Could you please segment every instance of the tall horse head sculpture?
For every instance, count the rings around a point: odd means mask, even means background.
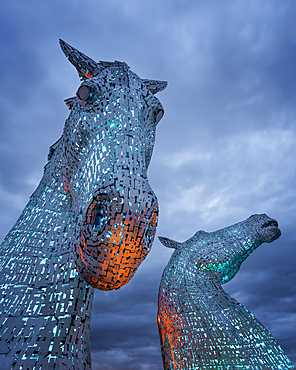
[[[161,282],[159,292],[158,318],[164,365],[165,370],[202,369],[241,369],[248,370],[261,369],[294,369],[293,365],[274,338],[251,313],[223,290],[221,284],[228,282],[235,276],[244,260],[259,246],[264,242],[269,243],[278,238],[281,234],[276,221],[263,214],[251,216],[246,220],[226,228],[210,233],[199,231],[192,237],[183,243],[176,242],[167,238],[159,238],[164,245],[176,249],[164,271]]]
[[[82,80],[75,97],[66,100],[70,112],[61,138],[50,148],[49,155],[42,179],[16,223],[5,238],[0,247],[0,369],[60,369],[91,370],[90,345],[90,318],[94,289],[108,290],[117,289],[128,282],[149,251],[154,238],[158,213],[158,201],[148,182],[147,171],[154,146],[156,126],[163,115],[163,108],[154,94],[166,87],[166,82],[142,79],[130,70],[125,62],[96,62],[61,40],[62,49],[69,60],[76,68]]]
[[[125,62],[95,62],[64,42],[60,41],[62,49],[69,60],[77,69],[83,81],[78,89],[76,97],[67,100],[71,113],[66,123],[63,135],[64,157],[64,180],[66,192],[73,198],[73,206],[78,217],[76,237],[73,243],[74,256],[80,273],[91,286],[104,290],[117,289],[128,282],[149,251],[154,238],[157,221],[158,209],[157,199],[148,182],[147,173],[154,145],[156,125],[163,116],[163,107],[154,94],[166,87],[167,83],[153,80],[143,80],[130,70]]]

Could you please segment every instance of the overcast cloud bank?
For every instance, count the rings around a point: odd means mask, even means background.
[[[59,48],[58,39],[63,39],[95,60],[125,60],[141,78],[168,80],[167,90],[157,94],[165,109],[165,115],[158,127],[156,144],[148,176],[160,203],[160,216],[157,234],[181,241],[186,240],[199,229],[212,231],[240,221],[255,213],[266,213],[279,221],[282,237],[270,245],[264,244],[245,262],[237,276],[224,288],[235,298],[251,310],[280,343],[290,358],[296,363],[295,241],[296,113],[296,31],[295,27],[296,3],[291,1],[259,0],[218,2],[213,0],[195,1],[191,0],[109,1],[80,0],[42,2],[31,0],[24,2],[17,0],[13,2],[2,2],[1,22],[0,129],[0,234],[2,239],[16,220],[41,177],[49,146],[60,137],[68,111],[62,100],[74,95],[79,85],[78,76]],[[171,253],[156,240],[151,252],[129,284],[118,291],[96,293],[92,316],[92,354],[94,370],[157,370],[162,368],[156,320],[157,292],[161,274]]]

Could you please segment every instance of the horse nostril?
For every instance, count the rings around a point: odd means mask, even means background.
[[[99,210],[95,218],[95,223],[94,221],[93,229],[97,231],[100,231],[102,227],[103,221],[104,216],[103,215],[101,210]]]
[[[277,221],[272,219],[273,220],[270,220],[264,223],[261,227],[261,228],[265,228],[273,226],[278,227],[278,223]]]

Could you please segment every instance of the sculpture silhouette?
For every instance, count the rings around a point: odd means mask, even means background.
[[[62,49],[69,60],[76,68],[83,81],[77,92],[78,96],[65,100],[71,111],[65,125],[62,137],[50,148],[49,161],[45,167],[43,178],[14,226],[1,244],[0,262],[1,270],[0,280],[2,297],[0,303],[0,369],[90,369],[89,326],[94,287],[103,290],[117,289],[128,282],[151,248],[157,224],[158,206],[157,198],[149,185],[146,172],[151,158],[155,139],[155,129],[163,114],[163,109],[158,99],[152,95],[166,87],[166,82],[140,79],[124,62],[96,62],[61,40]]]
[[[200,230],[192,237],[183,243],[160,237],[160,241],[167,247],[174,248],[175,250],[162,276],[159,292],[158,311],[158,320],[164,366],[165,370],[210,369],[241,369],[245,370],[282,369],[294,369],[293,365],[274,338],[248,310],[225,292],[221,285],[232,279],[238,271],[242,262],[260,245],[265,242],[269,243],[278,238],[281,234],[276,221],[263,214],[251,216],[246,220],[221,230],[209,233]]]

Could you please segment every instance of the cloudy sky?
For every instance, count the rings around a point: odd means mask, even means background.
[[[168,80],[168,88],[157,95],[165,108],[165,115],[158,127],[156,144],[148,175],[160,204],[160,215],[157,235],[184,241],[200,229],[211,231],[236,223],[255,213],[265,213],[279,221],[283,236],[272,244],[264,244],[250,256],[234,279],[224,286],[229,293],[253,312],[279,342],[296,365],[296,260],[295,203],[296,157],[296,2],[285,0],[227,0],[96,0],[6,1],[1,2],[0,27],[1,42],[0,63],[0,234],[1,240],[13,225],[41,178],[49,146],[59,138],[68,112],[63,100],[74,95],[80,83],[75,70],[60,50],[58,39],[63,39],[95,60],[126,61],[141,78]],[[162,366],[156,320],[158,288],[162,272],[172,252],[155,240],[152,250],[130,283],[116,292],[96,292],[92,315],[92,348],[93,370],[161,370]]]

